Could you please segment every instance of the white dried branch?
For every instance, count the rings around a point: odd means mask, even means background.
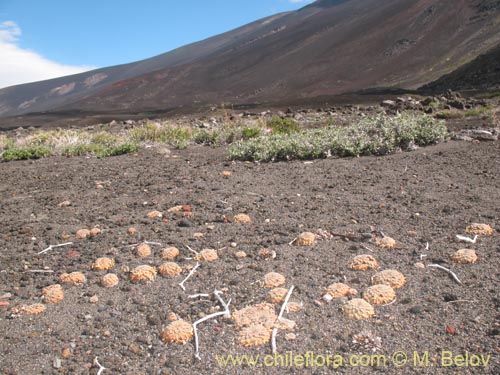
[[[197,325],[205,321],[221,316],[227,317],[230,316],[229,306],[232,300],[229,300],[226,304],[218,294],[223,293],[216,290],[214,293],[224,307],[224,311],[217,312],[206,316],[198,320],[193,323],[193,327],[195,340],[195,358],[201,360],[199,352],[199,342],[197,329]]]
[[[205,297],[209,297],[211,295],[207,294],[192,294],[194,295],[189,295],[188,298],[192,299]]]
[[[440,265],[436,264],[432,264],[427,266],[428,267],[437,268],[446,272],[450,274],[458,284],[462,284],[458,277],[457,276],[454,272]]]
[[[94,362],[95,364],[99,366],[99,371],[98,369],[97,375],[101,375],[104,370],[105,370],[107,369],[98,362],[98,357],[95,357]]]
[[[476,243],[478,236],[479,235],[475,235],[473,239],[470,238],[465,236],[457,235],[456,236],[459,241],[466,242],[468,242],[474,244]]]
[[[51,245],[47,248],[43,250],[36,254],[38,255],[43,254],[55,248],[66,246],[72,245],[74,243],[72,242],[67,242],[69,243],[65,243],[56,245]]]
[[[178,284],[184,291],[186,290],[184,286],[184,284],[194,273],[200,265],[200,263],[197,263],[195,267],[193,268],[182,282]]]
[[[373,253],[375,252],[370,248],[367,246],[363,244],[361,244],[361,248],[362,247],[367,250]]]
[[[289,245],[292,246],[294,244],[298,237],[295,237],[290,243],[289,241]]]
[[[230,301],[226,304],[224,300],[222,299],[221,294],[223,294],[223,292],[221,291],[215,290],[214,293],[215,296],[223,307],[224,309],[227,313],[225,316],[225,318],[230,319],[231,317],[231,315],[229,309],[229,305]]]
[[[191,246],[185,245],[186,248],[190,251],[197,255],[199,255],[199,252],[198,252],[190,247]]]
[[[285,298],[280,311],[277,319],[278,321],[282,318],[289,300],[293,292],[295,286],[291,286]],[[277,351],[276,342],[276,338],[278,330],[279,329],[275,327],[272,331],[271,341],[272,347],[272,352],[274,355]]]
[[[389,306],[393,304],[397,301],[397,298],[394,299],[394,300],[388,303],[381,305],[384,306]]]

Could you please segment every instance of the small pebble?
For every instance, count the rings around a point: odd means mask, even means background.
[[[70,349],[68,348],[64,348],[62,351],[61,356],[66,359],[70,357],[71,357],[72,353]]]
[[[97,295],[93,295],[93,296],[89,298],[89,302],[94,304],[98,302],[99,300],[99,299]]]
[[[285,339],[288,341],[292,341],[296,339],[296,334],[292,333],[288,333],[285,335]]]
[[[61,359],[59,357],[55,357],[57,358],[54,358],[53,363],[53,368],[57,369],[61,368]]]
[[[193,225],[193,224],[190,220],[184,219],[183,219],[179,221],[178,224],[179,227],[192,227]]]

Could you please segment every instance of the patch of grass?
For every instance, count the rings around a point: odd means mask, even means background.
[[[493,99],[496,98],[500,97],[500,91],[495,91],[491,92],[485,93],[481,95],[478,96],[481,98]]]
[[[165,143],[180,148],[185,148],[193,136],[192,129],[188,127],[171,125],[164,125],[153,123],[148,123],[145,125],[139,126],[132,129],[127,133],[127,138],[136,143],[143,142]]]
[[[215,130],[200,129],[196,131],[195,131],[193,135],[193,138],[194,142],[198,144],[215,145],[218,143],[219,135],[220,135],[219,131]]]
[[[485,105],[487,106],[482,106],[473,108],[466,111],[465,113],[465,117],[483,117],[483,116],[487,117],[491,116],[491,112],[493,108],[491,105]]]
[[[4,135],[0,135],[0,151],[13,147],[14,143],[14,140]]]
[[[52,150],[44,146],[17,147],[13,146],[8,148],[1,154],[4,161],[27,160],[33,159],[37,159],[48,156],[52,155]]]
[[[430,116],[410,113],[402,113],[396,116],[390,116],[383,114],[363,119],[358,123],[349,127],[337,127],[331,126],[319,129],[313,129],[302,132],[283,133],[273,134],[268,137],[262,137],[238,142],[229,148],[229,157],[234,160],[273,161],[296,159],[315,159],[335,155],[341,157],[367,155],[382,155],[391,153],[398,149],[409,150],[414,145],[423,146],[439,142],[445,138],[447,131],[443,122],[437,120]]]
[[[435,114],[435,118],[440,119],[460,119],[464,117],[464,113],[456,110],[444,110],[439,112],[438,112]]]
[[[271,129],[273,134],[289,134],[299,132],[299,127],[298,123],[291,119],[287,118],[283,118],[275,116],[267,122],[267,126]]]
[[[246,127],[242,129],[242,139],[246,140],[259,137],[261,132],[259,128],[255,127]]]

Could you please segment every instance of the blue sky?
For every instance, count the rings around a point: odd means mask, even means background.
[[[71,74],[95,68],[141,60],[232,29],[266,16],[285,11],[297,9],[314,1],[310,0],[151,0],[134,1],[129,0],[0,0],[0,88],[11,85]]]

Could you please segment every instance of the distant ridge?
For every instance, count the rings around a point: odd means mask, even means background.
[[[494,48],[500,43],[500,0],[319,0],[296,11],[282,13],[259,20],[223,34],[141,61],[50,80],[11,87],[0,90],[0,117],[15,116],[32,113],[115,114],[159,112],[173,108],[218,105],[224,102],[237,104],[297,101],[319,97],[325,97],[377,87],[416,89],[454,71]],[[481,86],[489,81],[478,76],[480,70],[476,69],[468,85],[474,86],[476,77]]]

